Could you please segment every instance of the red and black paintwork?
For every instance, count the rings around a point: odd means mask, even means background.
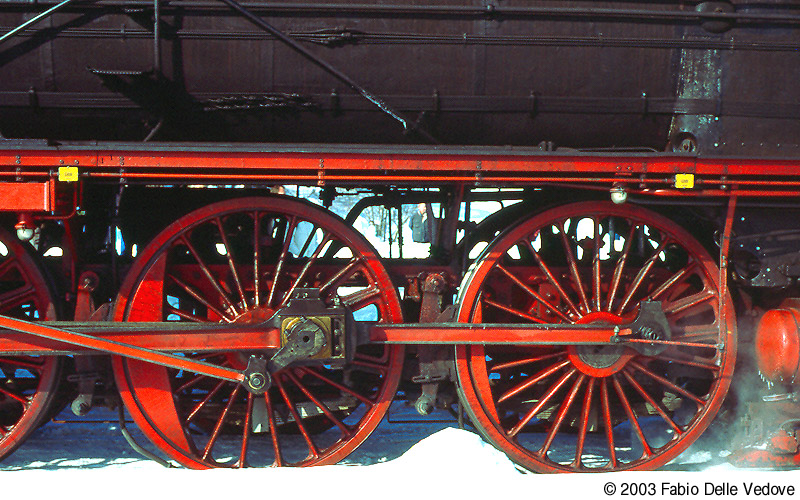
[[[111,0],[81,3],[0,3],[0,192],[0,397],[0,456],[8,453],[71,392],[76,413],[119,396],[145,434],[167,456],[189,467],[326,464],[339,461],[368,437],[399,393],[420,410],[461,405],[485,437],[526,468],[542,472],[647,469],[663,466],[697,440],[718,416],[762,421],[780,431],[744,438],[735,462],[791,466],[797,462],[795,381],[800,333],[797,321],[800,163],[799,15],[791,2],[531,2],[404,4],[336,4]],[[381,255],[352,226],[365,208],[390,207],[389,224],[403,225],[401,206],[439,206],[430,256],[422,259]],[[320,186],[322,207],[270,192],[283,184]],[[342,220],[328,208],[352,189],[369,194]],[[468,215],[472,202],[499,201],[506,207],[475,225]],[[73,354],[76,374],[58,392],[59,359]],[[569,444],[569,458],[553,453],[554,442]],[[296,457],[287,441],[305,443]],[[60,259],[40,255],[57,246]],[[112,354],[110,363],[87,353]],[[769,413],[779,403],[780,424]]]

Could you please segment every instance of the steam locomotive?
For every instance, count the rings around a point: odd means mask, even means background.
[[[800,158],[800,4],[789,0],[692,2],[461,0],[342,3],[186,0],[0,0],[0,458],[13,452],[29,434],[68,404],[80,416],[100,405],[125,409],[162,455],[189,468],[335,464],[366,440],[396,399],[407,400],[423,415],[437,408],[465,414],[477,431],[522,466],[539,472],[581,472],[659,468],[677,457],[712,425],[737,430],[737,449],[729,459],[739,465],[795,466],[800,461],[795,380],[800,365],[799,220]]]

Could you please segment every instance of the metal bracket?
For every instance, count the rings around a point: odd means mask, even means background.
[[[285,344],[270,360],[268,364],[269,371],[274,373],[285,368],[294,362],[310,358],[322,352],[325,348],[329,346],[325,330],[316,322],[311,319],[304,318],[299,320],[291,326],[286,338],[287,340]]]
[[[303,363],[324,363],[342,364],[353,359],[356,342],[355,323],[350,312],[335,298],[332,306],[326,305],[320,297],[319,289],[305,288],[297,288],[284,307],[275,314],[275,322],[281,330],[281,348],[270,360],[268,364],[269,371],[273,373],[292,364]]]
[[[265,393],[271,386],[271,376],[267,370],[267,362],[265,358],[260,356],[251,356],[248,361],[248,365],[244,371],[244,379],[243,384],[248,391],[253,394],[258,395]]]
[[[667,345],[659,342],[671,340],[671,331],[660,301],[641,301],[640,306],[639,313],[630,327],[632,335],[620,338],[622,342],[631,339],[654,341],[652,344],[638,343],[633,343],[628,346],[642,354],[651,356],[659,354],[667,348]]]
[[[105,377],[101,373],[96,371],[92,372],[78,371],[80,372],[67,376],[67,382],[76,383],[78,390],[78,394],[71,403],[70,408],[74,415],[81,416],[87,415],[94,405],[94,394],[97,381],[104,381]],[[90,362],[84,358],[79,357],[75,364],[80,364],[81,361],[85,366]]]

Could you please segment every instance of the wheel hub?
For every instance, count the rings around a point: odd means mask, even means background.
[[[578,345],[575,350],[578,357],[589,366],[598,369],[605,369],[611,367],[618,361],[624,353],[626,347],[618,345]]]
[[[585,374],[596,377],[602,377],[609,376],[621,370],[633,356],[632,350],[622,345],[599,344],[569,345],[568,352],[569,358],[575,367]],[[606,312],[594,312],[584,316],[578,320],[577,324],[621,325],[625,322],[620,316]]]
[[[261,307],[253,308],[239,315],[234,321],[236,323],[251,323],[264,322],[272,318],[276,311],[269,307],[265,307]]]

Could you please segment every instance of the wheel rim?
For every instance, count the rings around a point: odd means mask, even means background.
[[[33,430],[37,428],[47,414],[57,388],[60,362],[58,358],[53,356],[40,357],[26,356],[0,356],[0,460],[16,449]],[[5,231],[0,230],[0,314],[26,320],[55,319],[54,301],[47,283],[39,268],[22,244]]]
[[[521,465],[539,472],[651,469],[662,466],[679,455],[707,428],[720,406],[730,384],[736,352],[734,313],[729,297],[719,300],[719,271],[708,253],[691,235],[666,218],[637,207],[591,202],[563,206],[530,218],[502,234],[476,262],[462,287],[458,316],[459,322],[514,323],[568,323],[623,324],[633,321],[643,300],[659,300],[669,323],[670,343],[644,353],[627,346],[545,346],[541,347],[459,346],[456,350],[460,394],[471,417],[485,436]],[[720,334],[721,317],[727,323]]]
[[[121,288],[114,315],[117,321],[142,321],[247,322],[268,319],[284,302],[295,287],[320,287],[323,300],[330,303],[335,295],[352,308],[357,319],[397,322],[402,320],[399,300],[389,277],[369,243],[340,219],[315,206],[285,197],[237,199],[207,206],[176,221],[145,248]],[[361,346],[352,364],[342,369],[329,366],[296,366],[273,374],[273,386],[264,396],[252,396],[239,385],[119,357],[114,359],[114,372],[123,401],[140,428],[166,454],[188,467],[299,466],[336,463],[350,453],[370,435],[388,409],[398,385],[402,366],[402,348],[383,346]],[[244,370],[247,356],[228,351],[185,355]]]

